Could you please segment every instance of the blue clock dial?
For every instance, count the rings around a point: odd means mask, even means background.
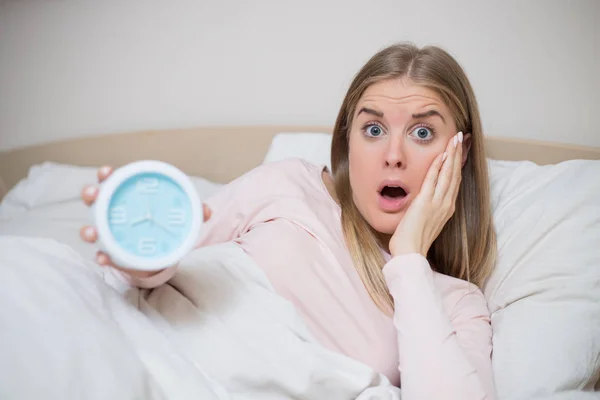
[[[136,256],[154,258],[168,255],[179,247],[185,240],[190,231],[192,211],[190,200],[180,185],[168,177],[158,173],[140,173],[124,181],[114,192],[109,204],[107,217],[109,229],[118,244],[126,251]]]

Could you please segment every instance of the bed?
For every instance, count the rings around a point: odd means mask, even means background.
[[[74,277],[65,265],[93,270],[94,248],[79,241],[78,228],[89,221],[89,212],[78,199],[83,184],[94,182],[96,167],[107,164],[118,166],[140,159],[157,159],[171,163],[189,174],[201,196],[207,196],[229,181],[260,164],[295,157],[328,165],[331,126],[231,126],[119,133],[78,138],[0,152],[0,268],[4,268],[0,304],[15,304],[0,311],[0,322],[21,328],[0,333],[0,367],[0,397],[12,395],[75,398],[193,398],[262,398],[260,382],[274,374],[273,386],[295,398],[398,398],[375,373],[319,349],[290,346],[289,352],[271,357],[292,357],[309,362],[322,361],[319,367],[290,381],[281,370],[246,364],[245,359],[230,360],[229,366],[243,363],[245,370],[216,368],[222,360],[189,336],[187,329],[171,329],[183,321],[160,318],[156,313],[160,295],[132,290],[114,277],[111,288],[118,296],[105,293],[87,271]],[[486,139],[499,251],[498,265],[483,288],[492,315],[495,376],[499,400],[534,399],[599,399],[600,390],[600,196],[600,148],[492,137]],[[259,275],[245,276],[233,267],[241,262],[235,251],[225,246],[192,255],[189,262],[203,265],[214,281],[225,273],[255,284],[252,301],[269,296]],[[244,320],[223,319],[238,332],[250,329],[254,320],[266,317],[249,308]],[[316,381],[338,380],[338,392],[298,392]],[[190,281],[200,285],[207,280],[183,267],[182,278],[172,286],[183,292]],[[69,317],[65,304],[102,304],[103,315],[97,316],[83,305]],[[124,316],[131,312],[123,300],[134,301],[145,316],[134,323]],[[33,345],[42,326],[54,340],[52,352],[42,344]],[[61,315],[41,311],[25,299],[28,294],[37,298],[39,304],[66,311]],[[205,342],[217,343],[232,330],[215,329],[205,333]],[[175,344],[186,343],[198,357],[191,363]],[[299,321],[294,320],[293,336],[311,342]],[[178,309],[190,306],[176,300],[173,293],[162,293]],[[94,328],[96,342],[81,340],[81,333]],[[210,308],[212,298],[196,298],[193,302]],[[61,290],[78,294],[72,299],[59,299]],[[33,373],[17,367],[24,364],[35,368]],[[120,336],[107,327],[117,323]],[[70,359],[62,355],[67,348],[74,353]],[[58,285],[48,293],[48,281]],[[84,283],[95,289],[79,290]],[[25,276],[10,272],[18,270]]]

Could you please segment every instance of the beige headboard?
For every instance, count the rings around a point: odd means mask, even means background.
[[[203,127],[191,129],[165,130],[102,135],[68,140],[32,146],[9,151],[0,152],[0,198],[3,184],[5,192],[26,176],[31,165],[47,161],[83,166],[98,166],[108,164],[118,167],[132,161],[143,159],[155,159],[171,163],[190,175],[201,176],[216,182],[227,182],[261,163],[274,135],[279,132],[331,132],[331,127],[323,126],[227,126],[225,127]],[[530,160],[540,164],[549,164],[571,159],[600,159],[600,148],[591,148],[541,142],[502,138],[488,137],[486,141],[488,156],[495,159],[514,160]]]

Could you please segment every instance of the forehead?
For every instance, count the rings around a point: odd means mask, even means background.
[[[362,105],[376,105],[380,107],[406,108],[412,110],[428,108],[437,108],[442,112],[448,112],[447,108],[438,94],[433,90],[429,88],[415,84],[409,80],[403,78],[380,81],[368,87],[359,100],[357,110],[358,111]]]

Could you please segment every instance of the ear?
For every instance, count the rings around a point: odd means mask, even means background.
[[[468,133],[463,135],[463,143],[462,162],[462,166],[463,168],[468,158],[468,155],[470,150],[472,137],[470,133]]]

